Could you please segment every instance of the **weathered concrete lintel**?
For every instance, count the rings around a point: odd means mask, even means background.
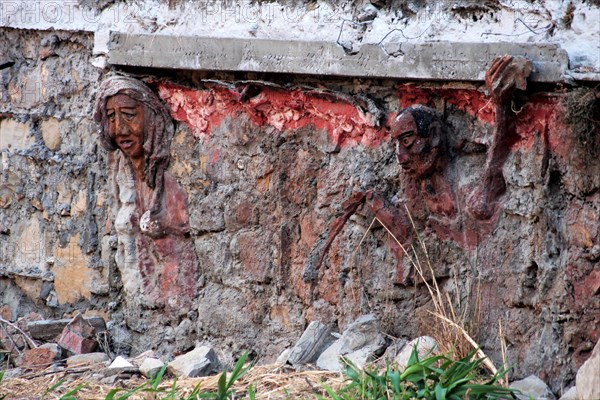
[[[357,54],[349,55],[336,43],[328,42],[289,41],[258,39],[215,38],[199,37],[178,37],[163,35],[134,35],[111,31],[109,47],[109,62],[114,65],[176,69],[261,72],[404,79],[454,81],[483,81],[487,69],[495,57],[506,54],[526,56],[533,61],[535,70],[529,80],[537,82],[563,82],[568,68],[568,54],[556,44],[505,43],[457,43],[441,42],[419,43],[389,43],[385,45],[364,45]]]

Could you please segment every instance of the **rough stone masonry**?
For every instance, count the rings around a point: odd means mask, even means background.
[[[15,320],[33,311],[47,318],[68,318],[80,311],[106,318],[115,350],[135,355],[149,348],[172,354],[192,349],[196,342],[208,342],[227,355],[251,349],[267,362],[295,343],[311,320],[342,329],[362,314],[374,313],[390,336],[409,338],[429,333],[437,320],[429,314],[431,299],[422,285],[399,279],[399,271],[411,278],[410,259],[398,251],[387,230],[374,220],[377,210],[360,201],[330,244],[314,282],[302,279],[306,263],[319,237],[342,215],[353,193],[378,193],[390,211],[412,209],[417,232],[410,230],[406,243],[424,260],[416,234],[423,240],[437,281],[477,324],[476,339],[497,363],[500,359],[498,321],[502,321],[515,380],[536,373],[556,390],[574,382],[576,369],[588,358],[599,337],[600,297],[599,189],[600,179],[598,90],[593,80],[599,68],[568,44],[569,74],[580,81],[528,82],[527,90],[517,91],[506,107],[506,153],[500,171],[503,182],[493,219],[479,223],[468,215],[467,197],[484,177],[497,126],[497,106],[481,80],[489,66],[478,70],[479,77],[470,83],[440,76],[430,79],[299,75],[237,71],[157,69],[108,65],[101,49],[108,28],[129,32],[123,19],[113,22],[115,6],[109,2],[94,10],[100,17],[91,28],[58,21],[53,27],[21,21],[20,10],[3,9],[0,42],[0,292],[3,318]],[[187,227],[179,233],[184,251],[144,255],[156,261],[139,270],[141,241],[159,248],[158,240],[135,229],[141,221],[124,218],[116,193],[142,200],[150,211],[154,188],[138,188],[135,176],[114,174],[115,156],[100,146],[93,116],[101,82],[117,72],[143,82],[167,111],[173,127],[163,185],[187,205]],[[439,166],[443,178],[417,185],[400,163],[393,123],[406,107],[424,106],[432,116],[427,124],[413,116],[416,131],[434,121],[444,130],[444,150],[452,162]],[[568,29],[567,13],[540,2],[555,23],[556,35],[576,37],[583,21],[596,19],[598,6],[578,1]],[[424,6],[407,1],[399,8],[380,6],[370,28],[351,28],[354,45],[392,14],[409,24],[416,22]],[[130,26],[145,34],[172,30],[169,15],[182,15],[185,3],[152,18],[148,9]],[[447,9],[448,18],[484,24],[493,12],[501,21],[503,6],[488,2],[489,9]],[[191,283],[170,266],[157,276],[150,267],[169,265],[171,255],[193,262],[198,276]],[[430,202],[415,203],[411,193],[427,193]],[[453,198],[452,214],[444,208],[443,194]],[[184,306],[171,313],[162,298]],[[553,43],[551,32],[545,32],[535,40]],[[148,282],[141,271],[149,272],[154,280]],[[541,21],[533,31],[545,29]]]

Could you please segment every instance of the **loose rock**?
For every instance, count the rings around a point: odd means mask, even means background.
[[[520,390],[522,392],[515,395],[520,400],[528,400],[531,398],[538,400],[555,400],[556,398],[546,384],[538,377],[534,375],[527,376],[528,377],[510,384],[511,388]]]
[[[110,364],[109,368],[114,369],[130,368],[134,367],[134,365],[121,356],[117,356],[114,361]]]
[[[81,315],[77,315],[64,329],[58,344],[63,348],[76,354],[84,354],[93,352],[98,344],[95,338],[95,328],[88,322],[81,317]]]
[[[395,361],[400,369],[401,370],[405,369],[407,365],[411,355],[414,347],[417,346],[417,353],[420,360],[429,356],[435,355],[438,348],[438,344],[432,337],[426,336],[422,336],[411,341],[406,345],[403,348],[395,359]]]
[[[87,365],[99,364],[108,362],[110,359],[105,353],[97,352],[96,353],[92,353],[77,355],[75,355],[66,359],[66,363],[68,367],[82,366]]]
[[[200,377],[210,375],[216,368],[218,361],[216,355],[211,347],[207,346],[201,346],[188,353],[178,356],[173,361],[168,364],[168,371],[177,376],[190,377]]]
[[[559,400],[578,400],[577,391],[577,390],[576,386],[573,386],[565,392],[564,393],[560,398]]]
[[[576,383],[577,393],[580,400],[595,399],[600,399],[600,341],[598,341],[593,349],[592,354],[580,368],[577,373],[576,378]]]
[[[37,347],[39,348],[28,349],[23,355],[18,364],[20,368],[29,369],[44,369],[51,365],[54,361],[56,357],[56,353],[51,350],[45,348]]]
[[[163,368],[164,364],[161,360],[155,358],[147,357],[143,362],[139,368],[142,375],[148,378],[152,378]]]
[[[340,362],[340,356],[343,356],[351,361],[356,365],[361,367],[375,356],[374,355],[381,354],[385,346],[385,339],[381,333],[378,322],[374,316],[370,314],[359,317],[356,321],[349,325],[340,338],[331,345],[321,354],[317,360],[317,366],[322,369],[332,371],[339,371],[344,367]]]
[[[292,349],[288,357],[288,362],[293,365],[300,365],[313,362],[326,345],[330,343],[330,328],[318,321],[312,321]]]

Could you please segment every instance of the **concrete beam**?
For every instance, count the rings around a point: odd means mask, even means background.
[[[453,43],[441,42],[419,43],[389,43],[380,46],[371,44],[363,45],[359,52],[352,55],[346,54],[340,46],[332,42],[287,41],[260,39],[217,38],[130,34],[111,32],[109,46],[109,63],[114,65],[196,70],[239,71],[281,73],[420,80],[461,81],[483,81],[486,70],[494,58],[505,54],[526,56],[533,61],[535,70],[529,80],[537,82],[563,82],[568,68],[568,54],[556,44],[504,43]]]

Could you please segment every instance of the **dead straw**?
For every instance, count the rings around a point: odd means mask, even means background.
[[[324,382],[336,391],[344,386],[345,377],[340,373],[324,371],[288,371],[278,364],[251,367],[248,373],[235,383],[234,388],[241,395],[246,394],[249,385],[253,385],[256,390],[257,398],[266,400],[287,399],[313,399],[316,394],[325,395],[323,388]],[[28,399],[33,398],[56,399],[73,389],[81,385],[86,385],[75,396],[81,400],[103,400],[110,391],[116,387],[132,389],[141,385],[147,381],[141,377],[118,381],[112,385],[99,383],[92,375],[93,371],[75,376],[67,370],[62,370],[63,374],[57,374],[32,377],[28,379],[20,378],[7,379],[0,384],[0,398],[5,395],[7,399]],[[219,375],[200,378],[182,378],[177,380],[176,385],[178,398],[189,395],[198,384],[203,392],[216,391]],[[159,387],[168,394],[175,380],[171,378],[163,381]],[[152,399],[151,395],[147,393],[133,395],[128,399],[135,400],[143,400]],[[46,394],[47,389],[61,381],[66,380],[50,394]]]

